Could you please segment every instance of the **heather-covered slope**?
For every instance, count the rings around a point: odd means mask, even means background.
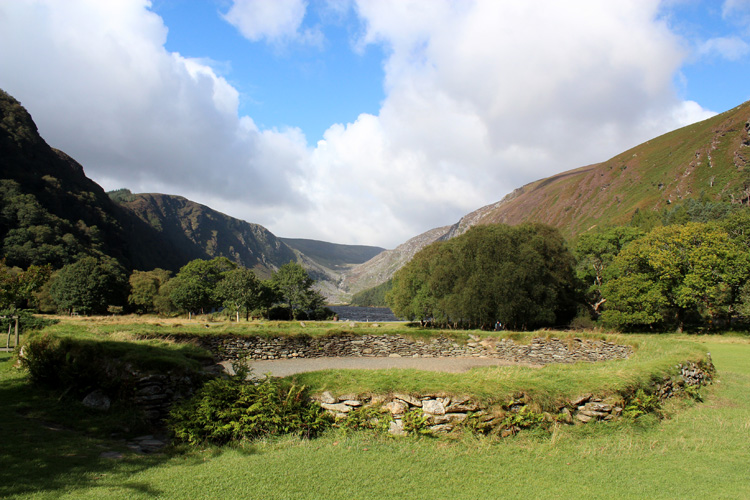
[[[747,203],[750,193],[750,101],[725,113],[653,139],[602,163],[573,170],[531,183],[516,190],[501,201],[465,217],[470,223],[459,223],[454,232],[459,233],[474,224],[506,223],[515,224],[527,221],[543,222],[560,228],[566,236],[574,236],[597,226],[628,223],[635,211],[658,211],[672,203],[691,198],[704,197],[708,199]]]

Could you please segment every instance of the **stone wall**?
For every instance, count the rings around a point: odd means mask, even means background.
[[[529,344],[518,344],[509,339],[483,338],[469,334],[469,341],[465,343],[444,337],[421,340],[395,335],[364,335],[344,334],[335,336],[315,337],[298,336],[273,338],[238,336],[215,336],[198,338],[199,342],[221,360],[232,360],[247,357],[251,359],[267,360],[293,358],[339,357],[484,357],[501,359],[513,362],[536,364],[588,362],[627,358],[633,351],[632,347],[601,340],[578,339],[536,338]]]
[[[564,402],[552,412],[534,413],[529,410],[534,404],[525,394],[519,394],[510,401],[499,405],[486,405],[465,396],[457,396],[444,393],[418,395],[399,393],[384,395],[367,395],[345,394],[335,396],[327,391],[314,398],[340,423],[353,412],[368,407],[376,408],[375,414],[381,414],[389,426],[388,432],[398,435],[405,434],[405,416],[415,411],[425,419],[425,429],[435,433],[446,433],[467,424],[484,432],[494,432],[504,437],[518,432],[527,423],[559,422],[565,424],[583,424],[594,421],[610,421],[620,417],[627,402],[633,395],[599,397],[593,394],[584,394]],[[647,389],[649,393],[656,395],[661,401],[681,393],[688,386],[700,386],[709,383],[714,370],[709,358],[708,364],[702,366],[690,361],[679,365],[679,376],[667,377]],[[514,415],[524,415],[528,418],[507,418]]]

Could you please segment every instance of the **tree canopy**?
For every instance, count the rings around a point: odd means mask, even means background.
[[[197,312],[210,310],[219,306],[221,302],[216,293],[216,287],[223,278],[225,273],[238,267],[225,257],[218,257],[211,260],[196,259],[183,266],[173,280],[171,287],[170,297],[174,304],[190,314]]]
[[[280,267],[278,271],[272,276],[271,280],[281,297],[281,300],[287,304],[290,314],[290,319],[295,318],[300,312],[311,311],[324,306],[325,300],[319,292],[313,290],[314,280],[310,278],[305,269],[299,264],[295,262],[290,262]]]
[[[688,321],[706,323],[729,319],[735,311],[742,286],[750,275],[750,259],[747,253],[725,230],[716,224],[690,223],[658,228],[624,248],[614,260],[608,272],[610,277],[602,288],[603,295],[607,297],[607,307],[602,317],[606,323],[625,328],[658,326],[683,328]]]
[[[514,329],[526,329],[567,323],[575,312],[575,278],[573,270],[574,260],[559,232],[551,227],[540,224],[525,224],[513,227],[505,225],[477,226],[457,238],[432,244],[421,251],[394,276],[393,288],[388,295],[389,304],[397,316],[413,319],[432,319],[438,323],[487,328],[499,321]]]
[[[97,258],[93,257],[85,257],[76,262],[65,266],[54,276],[50,289],[50,295],[60,310],[72,311],[84,314],[106,313],[108,305],[119,305],[125,303],[128,287],[126,271],[115,259],[108,257]]]

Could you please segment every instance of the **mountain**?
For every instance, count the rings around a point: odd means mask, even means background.
[[[150,270],[158,267],[175,271],[192,259],[224,256],[237,263],[256,270],[260,276],[267,277],[277,268],[290,261],[300,261],[314,277],[321,279],[320,289],[331,298],[340,296],[341,272],[379,253],[382,248],[338,245],[308,240],[289,239],[290,246],[262,226],[236,219],[179,196],[160,194],[134,194],[127,190],[114,191],[108,194],[97,184],[86,176],[82,166],[63,152],[50,147],[41,137],[31,116],[17,100],[0,89],[0,255],[10,265],[21,266],[49,263],[58,268],[87,255],[115,257],[128,269]]]
[[[26,267],[31,264],[50,263],[58,267],[87,255],[111,255],[128,267],[138,267],[158,237],[148,226],[111,201],[100,186],[85,176],[82,166],[63,152],[50,147],[39,135],[37,128],[28,112],[11,96],[0,89],[0,242],[2,253],[8,264]],[[133,250],[144,248],[143,252]]]
[[[344,271],[350,268],[354,265],[363,263],[371,259],[385,250],[384,248],[372,246],[358,245],[347,245],[330,243],[316,240],[307,239],[279,238],[289,247],[302,253],[319,264],[335,271]]]
[[[526,222],[540,222],[559,228],[568,239],[599,226],[627,224],[637,211],[658,211],[680,200],[700,198],[750,204],[750,101],[706,120],[657,137],[601,163],[585,166],[530,183],[517,189],[499,201],[468,214],[454,225],[431,230],[410,240],[396,249],[382,254],[350,271],[344,283],[350,291],[356,292],[385,282],[419,250],[432,242],[451,238],[462,234],[475,225],[502,223],[514,225]]]
[[[170,247],[178,249],[175,261],[169,268],[177,269],[189,261],[197,258],[208,259],[220,256],[226,257],[238,264],[256,270],[261,277],[269,277],[274,270],[288,262],[297,260],[295,253],[278,238],[261,225],[246,222],[229,216],[208,207],[179,196],[152,193],[134,194],[125,189],[109,193],[112,198],[133,213],[159,233],[164,243]]]

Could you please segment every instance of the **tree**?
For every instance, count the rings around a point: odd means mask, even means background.
[[[58,309],[85,314],[105,313],[108,305],[123,305],[126,301],[128,286],[125,269],[115,260],[109,257],[103,257],[99,259],[92,257],[85,257],[77,262],[64,266],[55,276],[50,288],[50,295],[57,305]]]
[[[578,239],[575,250],[576,263],[576,273],[584,288],[584,298],[594,316],[599,316],[601,306],[608,300],[602,293],[602,287],[604,283],[606,270],[624,247],[631,242],[643,236],[645,233],[636,227],[612,227],[600,232],[583,234]]]
[[[307,273],[301,265],[295,262],[290,262],[285,264],[273,275],[271,279],[276,287],[282,299],[287,305],[290,311],[290,319],[296,318],[300,311],[308,311],[316,309],[324,305],[325,299],[316,291],[312,289],[314,281]]]
[[[239,321],[241,311],[245,311],[247,321],[250,311],[260,306],[261,290],[261,283],[253,271],[244,267],[239,268],[226,272],[224,277],[218,284],[216,291],[224,306],[235,313],[237,322]]]
[[[221,302],[216,295],[216,288],[226,272],[236,268],[236,265],[224,257],[218,257],[209,261],[201,259],[196,259],[183,266],[175,277],[171,287],[170,297],[174,304],[183,310],[188,312],[189,318],[196,312],[203,312],[219,306]]]
[[[159,294],[160,289],[170,278],[170,271],[158,268],[151,271],[140,271],[136,270],[130,275],[129,282],[131,291],[128,300],[128,304],[139,314],[152,312],[156,311],[155,300]]]
[[[394,275],[392,289],[386,299],[396,315],[412,319],[432,319],[438,323],[457,326],[489,328],[498,320],[513,328],[523,329],[567,323],[575,311],[575,278],[573,272],[573,259],[559,231],[543,224],[525,224],[514,227],[503,225],[473,227],[463,235],[447,241],[435,243],[422,250],[405,266]]]
[[[724,229],[715,224],[689,223],[684,225],[658,228],[624,248],[609,270],[610,277],[602,291],[609,298],[602,318],[608,323],[625,329],[657,325],[674,326],[681,331],[688,322],[710,322],[729,319],[734,312],[739,299],[741,287],[750,275],[750,260],[746,251],[733,241]]]
[[[25,271],[17,267],[7,267],[4,259],[0,259],[0,309],[9,309],[13,315],[17,310],[28,306],[28,302],[33,299],[33,294],[43,286],[49,279],[52,272],[51,266],[47,265],[41,266],[32,265]]]

